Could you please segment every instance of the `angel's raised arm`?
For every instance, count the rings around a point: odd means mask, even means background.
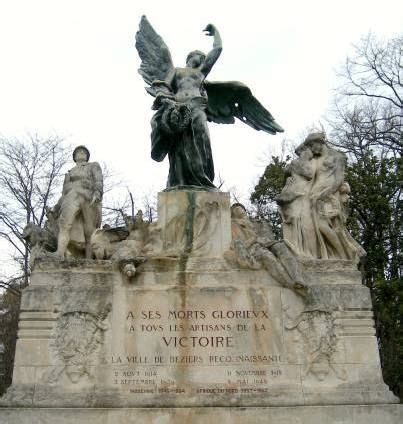
[[[213,49],[208,53],[204,62],[201,68],[201,72],[206,76],[208,75],[215,63],[219,57],[222,51],[222,43],[220,35],[218,31],[214,25],[208,24],[204,31],[206,31],[206,35],[210,36],[214,36]]]

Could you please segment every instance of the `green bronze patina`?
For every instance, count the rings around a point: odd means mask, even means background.
[[[206,78],[222,52],[222,42],[218,31],[214,25],[210,24],[205,28],[206,35],[214,37],[213,48],[208,54],[198,51],[192,51],[187,57],[186,66],[182,68],[173,66],[169,48],[143,15],[136,37],[136,47],[142,61],[139,71],[148,86],[145,90],[155,98],[153,108],[156,112],[151,120],[152,131],[151,138],[152,142],[151,155],[154,160],[161,161],[168,155],[170,165],[167,185],[167,189],[187,189],[195,187],[203,190],[216,189],[213,183],[215,174],[207,121],[230,124],[235,122],[235,118],[257,130],[261,130],[271,134],[283,131],[271,115],[252,94],[249,88],[240,82],[208,82]]]

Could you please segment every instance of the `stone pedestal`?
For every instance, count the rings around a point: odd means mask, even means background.
[[[164,255],[183,253],[206,258],[221,258],[230,247],[231,239],[231,229],[230,198],[229,193],[223,193],[199,191],[172,191],[159,193],[158,202],[158,221],[161,228],[161,233]]]
[[[373,320],[369,290],[361,284],[360,274],[351,261],[301,261],[305,277],[312,287],[309,301],[288,288],[283,287],[265,270],[237,269],[225,262],[223,255],[230,246],[231,236],[229,198],[223,193],[160,193],[159,204],[159,219],[164,249],[138,267],[135,278],[130,279],[121,273],[118,265],[110,261],[37,259],[30,284],[23,292],[13,384],[1,400],[0,422],[102,423],[157,422],[196,423],[218,418],[223,423],[261,423],[266,422],[303,423],[335,422],[346,423],[399,423],[401,410],[382,378]]]

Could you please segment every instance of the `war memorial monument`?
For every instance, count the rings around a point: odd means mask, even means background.
[[[207,122],[231,124],[236,118],[254,129],[273,134],[284,131],[244,84],[237,82],[210,82],[205,79],[223,50],[218,30],[211,23],[204,31],[214,39],[211,52],[191,51],[183,68],[174,67],[167,45],[143,16],[135,42],[141,61],[140,73],[147,84],[155,112],[151,122],[151,156],[155,161],[170,160],[167,187],[158,194],[158,221],[148,222],[140,210],[120,228],[102,228],[101,215],[103,188],[102,171],[85,146],[78,146],[73,153],[75,165],[66,175],[60,200],[49,212],[45,228],[28,226],[23,235],[31,246],[31,283],[23,292],[12,386],[0,400],[0,422],[9,424],[60,423],[91,424],[164,423],[279,423],[317,424],[321,423],[392,424],[402,423],[402,409],[382,378],[369,289],[362,285],[358,264],[365,253],[346,230],[346,205],[350,189],[344,179],[345,155],[332,148],[323,133],[311,133],[296,150],[296,157],[287,170],[287,181],[277,200],[283,219],[283,240],[274,239],[269,223],[248,217],[243,204],[230,204],[230,195],[214,187],[214,167]]]

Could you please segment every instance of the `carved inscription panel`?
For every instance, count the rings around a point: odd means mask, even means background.
[[[184,288],[167,289],[131,289],[126,292],[115,293],[109,356],[110,372],[109,384],[115,388],[132,393],[156,394],[161,393],[190,394],[267,393],[271,386],[297,379],[298,367],[284,366],[283,330],[280,289],[252,288]]]

